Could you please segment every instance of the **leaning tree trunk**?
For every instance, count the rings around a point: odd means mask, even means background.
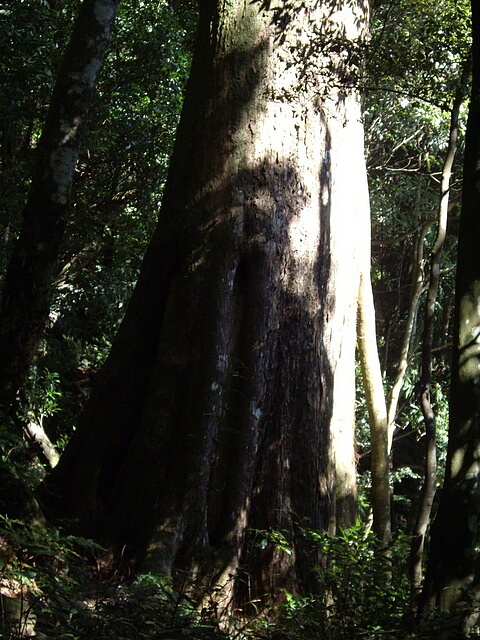
[[[445,480],[437,516],[431,528],[431,549],[422,597],[422,611],[436,605],[448,612],[454,612],[461,600],[465,603],[475,579],[475,564],[480,508],[480,396],[479,391],[480,373],[480,262],[479,258],[480,232],[479,200],[480,196],[480,6],[472,1],[473,59],[472,93],[466,135],[462,205],[459,234],[455,305],[454,337],[450,399],[449,434]],[[456,630],[444,637],[466,637],[468,630],[464,628],[460,636]]]
[[[291,581],[311,585],[313,560],[302,532],[305,528],[324,529],[351,523],[355,513],[354,414],[354,361],[356,305],[360,271],[356,251],[368,226],[368,204],[360,101],[355,89],[358,55],[366,19],[364,3],[320,3],[315,0],[267,3],[236,0],[228,3],[210,0],[202,2],[197,46],[159,222],[125,318],[81,424],[43,490],[44,503],[55,515],[78,518],[84,531],[99,535],[157,571],[194,570],[220,584],[234,577],[245,598],[265,593]],[[279,548],[271,537],[258,531],[282,532],[292,549]]]
[[[36,151],[37,161],[27,202],[23,214],[22,227],[6,272],[0,312],[0,410],[7,412],[25,378],[42,337],[49,314],[52,284],[58,268],[59,252],[65,229],[70,190],[74,177],[83,127],[94,92],[95,82],[110,40],[111,31],[120,0],[85,0],[81,8],[57,79],[43,131]]]

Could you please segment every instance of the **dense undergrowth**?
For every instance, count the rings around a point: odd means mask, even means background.
[[[409,614],[411,601],[405,566],[408,555],[408,539],[398,536],[387,555],[378,548],[372,535],[361,524],[334,537],[323,532],[305,531],[311,542],[319,545],[325,559],[324,566],[314,568],[320,589],[317,595],[297,596],[286,592],[279,594],[282,604],[273,609],[259,609],[257,615],[246,619],[240,613],[232,620],[218,619],[213,594],[205,594],[203,609],[199,611],[187,594],[176,592],[165,577],[150,574],[126,577],[105,564],[103,550],[92,541],[63,534],[56,528],[25,524],[21,521],[0,518],[0,574],[1,610],[0,637],[10,640],[31,636],[42,639],[87,640],[193,639],[198,640],[273,640],[435,638],[444,624],[439,617],[420,629],[412,627]],[[260,543],[274,544],[277,537],[266,532]]]

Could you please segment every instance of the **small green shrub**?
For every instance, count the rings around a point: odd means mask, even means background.
[[[308,541],[319,549],[323,558],[322,565],[314,568],[318,584],[318,593],[299,597],[286,593],[283,608],[272,637],[281,630],[286,640],[308,640],[315,638],[339,639],[392,637],[392,632],[401,629],[403,617],[408,610],[410,601],[410,592],[405,566],[408,555],[408,540],[399,537],[388,550],[382,549],[378,544],[373,534],[367,530],[364,525],[360,524],[333,536],[326,532],[303,529],[302,533]]]

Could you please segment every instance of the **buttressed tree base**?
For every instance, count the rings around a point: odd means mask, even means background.
[[[354,409],[355,322],[361,266],[369,246],[369,217],[361,107],[357,84],[368,10],[365,0],[203,1],[201,7],[197,45],[158,224],[124,320],[80,424],[59,463],[42,488],[43,503],[53,515],[74,520],[81,531],[97,537],[152,570],[169,574],[185,570],[216,584],[232,584],[239,600],[270,593],[289,583],[309,588],[315,561],[301,528],[329,529],[347,525],[355,518]],[[258,531],[282,531],[290,548],[258,544]]]

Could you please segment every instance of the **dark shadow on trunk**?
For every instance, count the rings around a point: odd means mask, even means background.
[[[247,38],[253,39],[254,47],[216,52],[225,34],[216,32],[215,2],[205,3],[199,39],[158,226],[127,313],[78,430],[39,494],[53,516],[77,520],[79,531],[98,537],[139,568],[222,587],[234,578],[234,598],[240,604],[292,584],[304,591],[315,588],[312,569],[320,558],[303,537],[301,528],[328,529],[337,515],[353,511],[348,495],[336,504],[331,429],[334,377],[330,340],[335,303],[335,268],[332,260],[331,133],[316,97],[304,96],[311,103],[293,108],[283,96],[270,101],[269,68],[271,40],[263,36],[257,20],[244,5]],[[281,532],[292,549],[282,549],[273,541],[257,546],[259,531]],[[347,124],[333,98],[329,107],[342,128]],[[324,158],[314,154],[324,144]],[[278,109],[267,119],[268,108]]]

